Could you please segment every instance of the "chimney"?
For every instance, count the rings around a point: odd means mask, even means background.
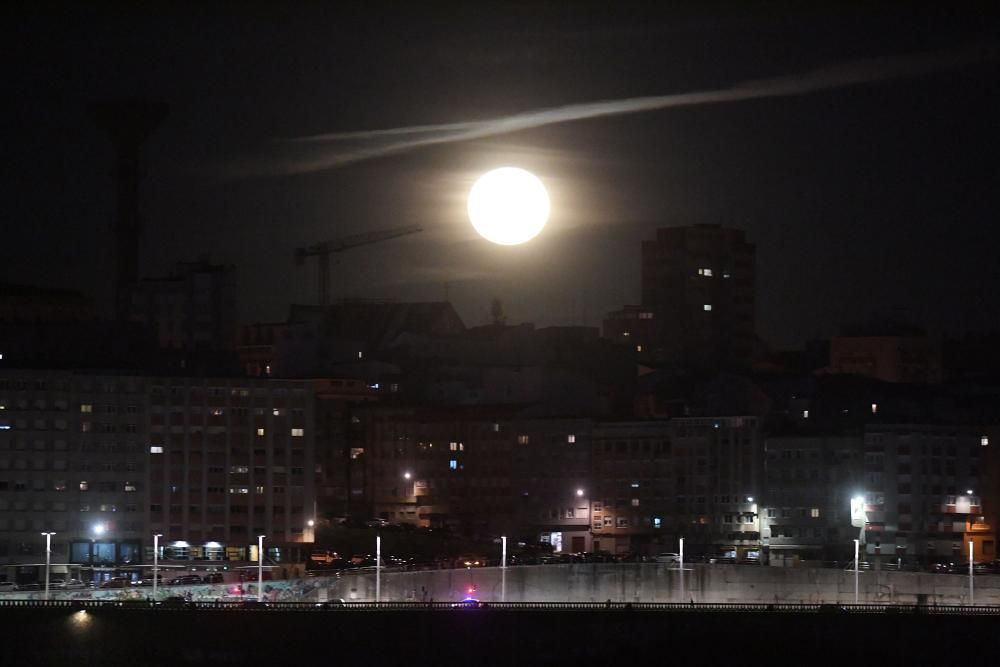
[[[116,163],[115,168],[117,209],[113,226],[116,242],[116,319],[121,322],[129,320],[131,290],[138,280],[138,244],[140,229],[139,186],[144,174],[141,163],[142,146],[166,115],[169,107],[164,103],[133,99],[97,104],[92,107],[98,126],[107,132],[114,146]]]

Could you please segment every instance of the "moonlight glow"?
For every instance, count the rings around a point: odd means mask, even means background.
[[[487,172],[477,180],[470,192],[468,200],[468,210],[471,223],[478,233],[486,239],[496,244],[511,245],[521,244],[535,237],[545,225],[548,219],[550,208],[548,195],[541,181],[531,173],[519,168],[504,167]]]

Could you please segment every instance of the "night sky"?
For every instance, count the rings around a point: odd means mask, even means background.
[[[491,297],[501,297],[511,322],[598,325],[604,313],[639,300],[639,244],[661,226],[714,222],[746,229],[757,248],[757,332],[773,346],[793,346],[875,315],[904,319],[952,335],[1000,328],[1000,129],[1000,60],[993,57],[932,73],[809,93],[596,118],[422,148],[306,173],[287,173],[328,146],[292,141],[315,135],[475,121],[562,105],[729,88],[742,82],[801,74],[851,61],[980,48],[996,56],[1000,22],[987,3],[928,14],[892,9],[676,9],[667,13],[623,5],[571,14],[538,5],[396,8],[363,2],[364,11],[293,3],[284,9],[260,5],[237,13],[219,6],[84,13],[53,9],[8,12],[4,20],[5,66],[2,274],[7,282],[81,288],[111,313],[113,274],[113,152],[86,109],[91,102],[134,95],[170,103],[171,114],[148,143],[140,274],[152,277],[201,254],[237,266],[242,322],[283,320],[290,302],[315,302],[315,266],[295,267],[294,247],[350,234],[417,223],[425,232],[344,253],[335,271],[334,296],[441,301],[447,292],[468,326],[486,323]],[[545,182],[553,202],[550,224],[534,242],[518,247],[494,246],[476,236],[465,216],[465,196],[478,173],[505,164],[530,169]],[[371,146],[361,139],[335,143],[340,152]]]

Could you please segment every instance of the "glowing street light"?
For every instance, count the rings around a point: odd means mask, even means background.
[[[307,522],[307,526],[310,527],[314,527],[315,525],[315,520],[313,519],[309,519]]]
[[[854,583],[854,603],[858,605],[859,599],[859,547],[860,539],[854,539]]]
[[[158,533],[153,535],[154,543],[154,551],[153,558],[154,562],[153,567],[153,591],[152,596],[154,603],[157,597],[158,577],[159,579],[158,570],[158,562],[159,538],[163,535]]]
[[[46,537],[46,551],[45,576],[44,599],[49,601],[50,579],[51,544],[51,537],[57,533],[53,532],[42,532],[41,534]]]
[[[506,602],[506,574],[507,552],[507,536],[501,536],[502,551],[501,562],[501,602]]]
[[[263,542],[266,535],[258,535],[258,554],[257,552],[258,560],[258,602],[263,602]]]
[[[381,566],[381,536],[376,534],[376,588],[375,601],[377,605],[380,601],[380,592],[381,588],[380,584]]]
[[[974,605],[974,585],[973,581],[974,567],[973,561],[974,553],[974,542],[970,540],[968,543],[969,553],[969,568],[968,572],[969,578],[969,602],[970,606]]]
[[[576,491],[576,495],[581,498],[584,494],[584,490],[582,488],[578,488]]]
[[[409,480],[410,480],[412,476],[411,472],[408,471],[403,474],[404,479]]]
[[[92,530],[96,536],[100,536],[104,534],[106,530],[106,525],[102,523],[98,523],[93,525]]]

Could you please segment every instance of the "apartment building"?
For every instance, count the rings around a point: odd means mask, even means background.
[[[143,548],[148,542],[148,460],[149,423],[147,382],[144,378],[124,375],[76,373],[65,371],[7,370],[0,372],[0,564],[8,565],[7,575],[11,580],[34,581],[45,558],[45,532],[52,532],[53,574],[66,574],[66,563],[110,567],[140,562]]]
[[[311,382],[234,378],[156,378],[149,382],[149,530],[161,534],[165,558],[183,560],[254,560],[257,535],[264,535],[271,560],[302,560],[302,546],[313,541],[315,514],[315,391]]]

